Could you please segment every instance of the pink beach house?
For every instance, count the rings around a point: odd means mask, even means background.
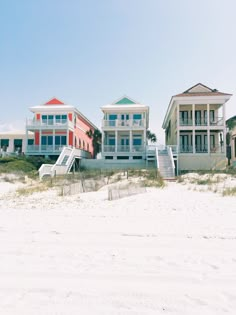
[[[40,155],[55,158],[59,156],[64,146],[68,146],[81,149],[88,153],[88,157],[92,157],[94,149],[91,138],[87,135],[87,131],[91,130],[93,131],[98,128],[89,120],[74,106],[67,104],[56,98],[52,98],[44,104],[30,107],[30,111],[34,114],[33,119],[27,119],[26,124],[26,140],[30,132],[34,132],[34,138],[31,144],[27,144],[26,153],[28,155]]]

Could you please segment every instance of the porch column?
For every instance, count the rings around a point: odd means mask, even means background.
[[[7,149],[7,152],[13,153],[14,151],[14,137],[12,138],[9,137],[9,145]]]
[[[179,122],[179,104],[177,104],[177,114],[176,112],[177,118],[177,149],[179,153],[180,149],[179,146],[180,138],[180,134],[179,127],[180,129]]]
[[[104,152],[104,148],[105,134],[103,130],[102,132],[102,143],[101,147],[102,155]]]
[[[55,129],[53,129],[53,152],[55,152]]]
[[[223,118],[222,116],[223,121],[223,125],[225,128],[225,123],[226,119],[225,114],[225,102],[223,105],[223,111],[222,109]]]
[[[133,139],[132,135],[132,131],[130,130],[129,140],[130,148],[130,154],[133,150],[133,148],[131,147],[133,147],[132,143]]]
[[[26,134],[25,143],[26,144],[22,145],[22,152],[25,153],[28,151],[28,128],[26,128]],[[24,141],[23,142],[24,144]]]
[[[195,142],[195,126],[193,129],[192,135],[192,139],[193,153],[194,155],[196,153]]]
[[[223,118],[222,116],[223,122],[223,129],[224,127],[223,136],[223,141],[224,141],[223,145],[223,149],[224,151],[222,152],[226,152],[226,135],[227,131],[226,129],[226,125],[225,121],[226,123],[225,110],[225,102],[223,105],[223,111],[222,109]]]
[[[210,110],[209,110],[210,108],[210,104],[207,104],[207,147],[208,145],[207,150],[208,154],[210,154]]]
[[[42,134],[41,136],[42,131],[41,133],[41,129],[40,127],[39,134],[39,152],[41,153],[42,150],[41,145],[41,140]]]
[[[210,124],[210,104],[207,104],[207,125],[209,128]]]
[[[195,104],[192,104],[192,125],[195,126]]]
[[[118,146],[118,132],[116,129],[115,134],[115,152],[117,152]]]

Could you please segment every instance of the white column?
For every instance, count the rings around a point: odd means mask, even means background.
[[[207,104],[207,126],[210,127],[210,104]]]
[[[177,149],[179,153],[180,136],[180,134],[179,127],[180,129],[179,122],[179,104],[177,104]]]
[[[208,127],[207,132],[207,141],[208,149],[207,147],[208,152],[207,150],[208,154],[210,154],[210,130]]]
[[[115,152],[117,152],[118,142],[118,132],[116,129],[115,134]]]
[[[207,151],[209,155],[210,153],[210,109],[209,111],[210,107],[210,104],[207,104],[207,146],[208,144]]]
[[[23,139],[22,148],[22,153],[24,153],[28,151],[28,128],[26,128],[26,137],[27,138]]]
[[[53,129],[53,151],[55,151],[55,129]]]
[[[13,153],[14,151],[14,138],[10,139],[12,138],[9,138],[9,145],[7,149],[7,152]]]
[[[225,126],[226,117],[225,114],[225,102],[223,105],[223,112],[222,110],[223,118],[223,126]]]
[[[195,104],[192,104],[192,125],[195,126]]]
[[[194,155],[196,153],[195,144],[195,127],[193,127],[192,138],[193,153]]]
[[[104,152],[104,146],[105,134],[103,130],[102,132],[102,148],[101,146],[102,155]]]
[[[39,131],[39,151],[41,154],[41,128]]]
[[[130,130],[129,140],[130,146],[130,154],[133,150],[132,145],[133,147],[132,143],[133,139],[132,135],[132,131]]]

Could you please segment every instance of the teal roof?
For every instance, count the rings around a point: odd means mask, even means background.
[[[135,102],[126,97],[125,97],[121,99],[114,104],[137,104]]]

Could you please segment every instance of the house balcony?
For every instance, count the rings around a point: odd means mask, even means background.
[[[43,121],[44,120],[27,119],[26,122],[26,128],[29,130],[43,130],[48,129],[46,130],[57,129],[64,129],[73,128],[73,122],[66,119],[64,120],[62,119],[58,120],[54,119],[50,120],[50,119]]]
[[[193,146],[189,145],[180,145],[179,148],[179,153],[189,154],[188,153],[194,154],[193,153],[199,154],[198,153],[202,154],[206,154],[209,153],[208,150],[208,146],[206,145],[196,145],[195,148],[195,153],[193,149],[194,149]],[[210,153],[212,154],[216,154],[214,153],[220,154],[225,153],[224,148],[224,146],[211,146],[210,149]]]
[[[113,152],[120,153],[125,152],[129,153],[144,152],[145,149],[143,145],[134,145],[131,147],[128,145],[116,145],[118,146],[112,145],[104,145],[104,152],[108,153],[108,152],[112,153]]]
[[[140,128],[141,129],[145,127],[145,120],[139,119],[141,120],[132,120],[134,119],[126,120],[121,120],[115,119],[117,120],[103,120],[102,123],[102,127],[106,129],[116,129],[114,128],[129,129],[131,128],[136,129],[136,128],[138,129]]]
[[[203,118],[195,119],[195,120],[185,118],[187,119],[180,119],[179,121],[179,125],[182,126],[208,126],[208,124],[207,119]],[[215,118],[210,120],[210,126],[224,126],[224,124],[223,117],[215,117]],[[193,124],[194,123],[196,124]]]
[[[28,145],[26,149],[26,154],[31,155],[59,155],[61,152],[64,146],[58,145]]]

